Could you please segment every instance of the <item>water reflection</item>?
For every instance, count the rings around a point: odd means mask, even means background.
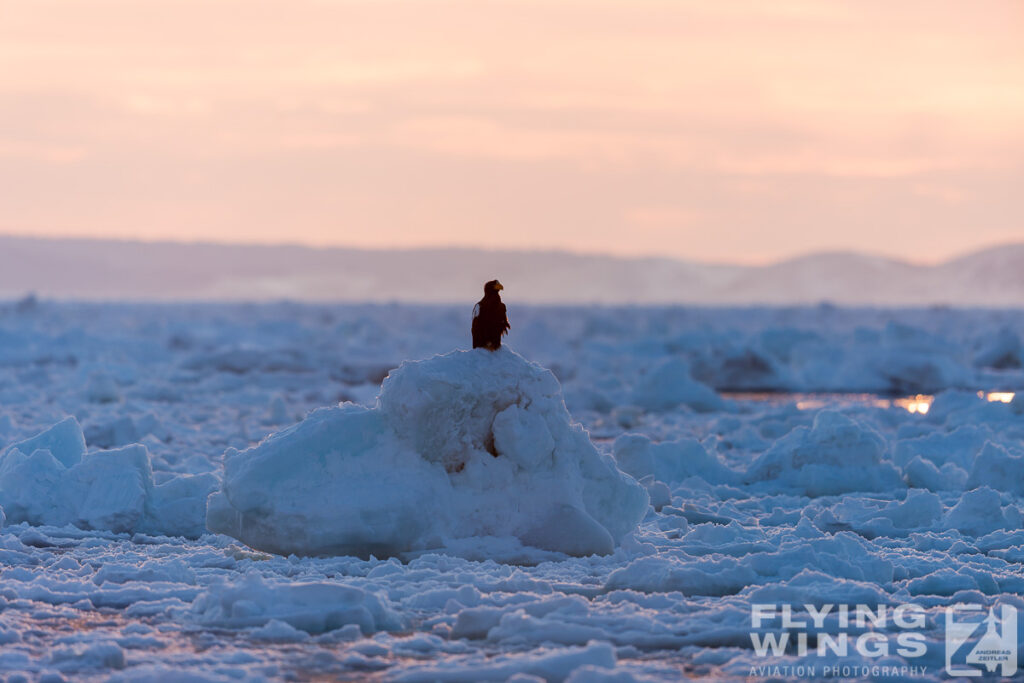
[[[995,402],[1008,403],[1012,402],[1015,396],[1015,392],[985,392],[979,391],[978,396],[985,399],[990,402]]]
[[[899,407],[913,414],[926,415],[935,399],[934,395],[920,394],[895,398],[885,398],[871,393],[781,393],[759,392],[723,393],[725,398],[743,401],[786,403],[794,402],[798,410],[819,410],[828,406],[865,405],[886,409],[893,407]],[[1010,403],[1015,398],[1015,392],[991,392],[979,391],[978,396],[990,402]]]
[[[891,404],[905,409],[910,413],[919,414],[926,414],[929,410],[934,400],[934,396],[930,395],[918,394],[916,396],[893,399]]]

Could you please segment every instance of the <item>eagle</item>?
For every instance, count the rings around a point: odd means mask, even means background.
[[[474,308],[471,330],[473,348],[484,348],[493,351],[501,347],[501,338],[510,328],[504,303],[500,300],[499,292],[504,288],[498,280],[492,280],[484,284],[484,295]]]

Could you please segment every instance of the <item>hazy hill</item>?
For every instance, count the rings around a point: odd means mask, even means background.
[[[936,266],[922,266],[855,253],[821,253],[759,267],[705,264],[664,259],[631,259],[557,252],[491,251],[455,249],[380,251],[336,248],[316,249],[305,247],[162,243],[98,240],[53,240],[0,236],[0,297],[11,298],[32,291],[46,297],[93,299],[216,299],[236,300],[293,299],[306,300],[463,302],[475,298],[484,281],[498,276],[516,301],[543,303],[675,303],[739,304],[754,303],[816,303],[900,305],[925,304],[1024,306],[1024,244],[1009,245],[967,255]]]

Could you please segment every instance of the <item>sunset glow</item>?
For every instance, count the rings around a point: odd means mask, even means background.
[[[856,249],[929,263],[992,244],[1024,239],[1020,190],[1024,180],[1024,10],[1018,2],[726,2],[666,1],[436,2],[170,0],[40,0],[28,3],[0,2],[0,233],[401,247],[428,245],[562,249],[757,263],[817,250]]]
[[[934,400],[934,396],[918,394],[919,395],[894,400],[893,404],[906,410],[911,413],[920,414],[927,414]]]

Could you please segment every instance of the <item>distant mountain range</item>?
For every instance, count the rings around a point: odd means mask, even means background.
[[[497,251],[458,249],[379,250],[68,239],[57,240],[0,236],[0,297],[11,299],[29,293],[64,299],[173,300],[262,300],[463,302],[475,299],[484,281],[497,277],[507,286],[507,298],[530,303],[566,303],[801,304],[827,302],[844,305],[973,305],[1024,307],[1024,242],[987,249],[931,267],[855,253],[818,253],[763,266],[716,265],[655,258],[634,259],[560,252]]]

